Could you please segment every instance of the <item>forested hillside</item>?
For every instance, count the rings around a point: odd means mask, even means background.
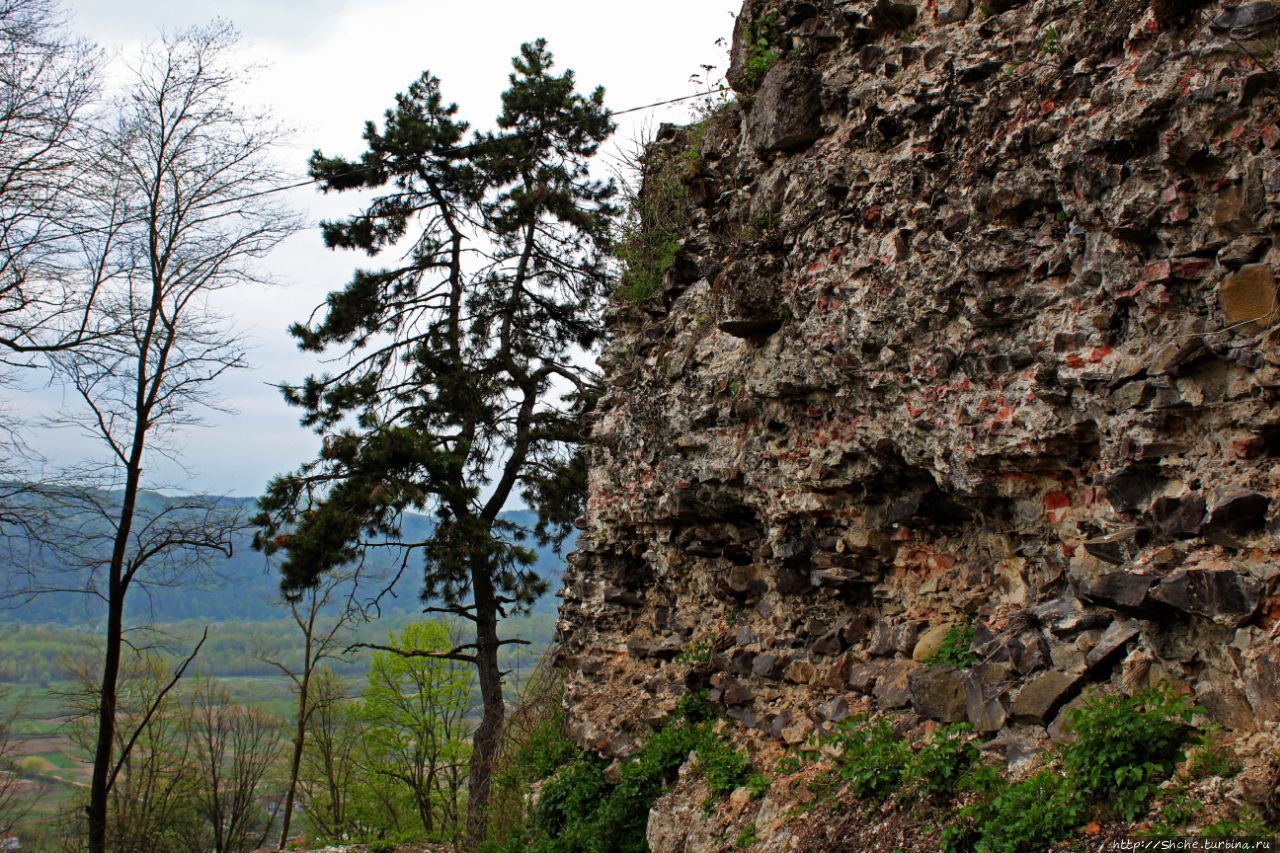
[[[126,610],[129,619],[168,624],[187,620],[208,622],[277,620],[285,615],[276,571],[265,556],[251,547],[252,531],[247,529],[232,535],[232,556],[212,561],[178,585],[169,581],[144,585],[148,593],[129,600]],[[66,575],[57,550],[38,547],[19,530],[0,544],[0,593],[9,585],[10,598],[0,601],[0,622],[32,625],[50,623],[63,627],[88,626],[101,619],[101,602],[91,594],[61,591],[32,595],[22,593],[30,584],[14,587],[15,577],[60,577],[60,588],[87,588],[93,573],[87,569]],[[377,597],[384,616],[404,616],[421,611],[421,556],[407,555],[407,569],[396,576],[405,555],[401,548],[372,551],[366,559],[360,593],[361,601]],[[551,547],[537,548],[536,573],[558,589],[563,560]],[[403,530],[406,541],[423,541],[430,535],[431,522],[423,516],[406,513]],[[154,493],[145,493],[140,502],[147,513],[154,517],[180,501]],[[255,504],[251,498],[220,498],[215,505],[246,518],[251,515]],[[502,519],[528,531],[535,520],[531,512],[517,511],[502,514]],[[534,605],[535,612],[554,613],[556,599],[546,595]],[[565,553],[572,549],[575,535],[561,549]],[[84,527],[102,523],[85,518]]]

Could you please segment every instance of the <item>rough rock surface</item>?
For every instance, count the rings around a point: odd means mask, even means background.
[[[697,132],[669,131],[647,151],[647,170],[680,160],[692,211],[679,255],[654,295],[613,309],[604,394],[593,417],[590,498],[564,592],[559,645],[574,733],[584,745],[613,757],[629,753],[691,688],[707,687],[737,721],[732,738],[754,751],[797,742],[846,713],[877,709],[972,721],[1012,763],[1062,728],[1061,709],[1093,689],[1133,691],[1162,680],[1186,690],[1229,730],[1272,729],[1280,719],[1280,405],[1280,325],[1274,322],[1280,200],[1280,103],[1275,76],[1248,49],[1280,19],[1280,4],[1071,0],[914,2],[748,0],[738,21],[733,80],[745,97],[713,114]],[[921,637],[934,647],[940,626],[971,626],[982,669],[954,671],[912,659]],[[784,61],[748,93],[749,36],[774,21]],[[778,94],[793,86],[815,94],[811,105]]]

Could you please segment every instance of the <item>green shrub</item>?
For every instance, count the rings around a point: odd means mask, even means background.
[[[979,766],[959,779],[958,788],[980,791],[980,799],[958,811],[954,822],[943,832],[943,849],[950,851],[975,851],[979,853],[1009,853],[1038,849],[1064,838],[1087,817],[1091,808],[1102,804],[1131,822],[1144,811],[1160,783],[1172,775],[1184,745],[1195,731],[1189,724],[1193,710],[1186,698],[1161,685],[1131,697],[1113,696],[1090,698],[1068,716],[1068,726],[1077,739],[1061,749],[1061,772],[1047,768],[1013,785],[1000,780],[994,769]]]
[[[615,296],[626,301],[642,301],[657,291],[664,277],[673,264],[681,244],[680,234],[666,231],[638,232],[619,245],[618,256],[625,266]]]
[[[735,841],[735,846],[740,849],[746,849],[758,843],[757,828],[754,821],[749,821],[739,833]]]
[[[743,80],[747,88],[754,90],[758,87],[767,73],[783,58],[782,45],[783,33],[780,19],[776,13],[770,12],[763,15],[751,24],[747,34],[748,48]]]
[[[492,850],[521,850],[531,818],[528,793],[535,782],[552,777],[563,768],[573,765],[585,756],[568,735],[566,716],[563,707],[563,686],[559,675],[544,660],[523,685],[520,699],[508,716],[502,734],[502,742],[490,794],[488,830]]]
[[[713,733],[708,732],[696,750],[706,779],[713,795],[725,796],[745,783],[751,770],[751,762],[745,753],[731,747]]]
[[[783,755],[776,763],[774,771],[776,775],[789,775],[797,772],[801,769],[802,764],[799,758],[793,755]]]
[[[910,747],[897,733],[888,719],[884,717],[872,719],[859,715],[843,721],[832,735],[823,740],[841,749],[835,765],[839,776],[848,782],[853,793],[860,798],[883,799],[897,788],[911,754]]]
[[[1169,777],[1182,756],[1182,748],[1194,732],[1190,724],[1194,710],[1185,696],[1176,694],[1166,684],[1130,697],[1108,696],[1086,699],[1081,707],[1068,712],[1067,725],[1077,739],[1062,749],[1064,770],[1079,790],[1089,797],[1105,798],[1125,820],[1131,821],[1144,811],[1160,782]]]
[[[973,638],[974,630],[972,625],[965,626],[954,626],[948,631],[939,647],[923,661],[927,665],[948,665],[961,669],[968,668],[979,662],[979,657],[970,650]]]
[[[714,720],[719,714],[719,707],[710,701],[706,688],[686,692],[681,698],[676,708],[676,717],[691,723],[699,723]]]
[[[979,752],[971,737],[972,726],[966,723],[946,725],[934,732],[929,741],[920,748],[909,760],[903,775],[903,781],[906,786],[933,796],[948,795],[956,790],[962,779],[969,775],[978,762]]]
[[[1017,783],[1001,785],[991,798],[960,809],[954,822],[943,832],[942,845],[943,851],[973,851],[977,853],[1011,853],[1044,849],[1050,844],[1067,836],[1086,816],[1087,801],[1068,779],[1054,771],[1045,769]]]
[[[708,661],[716,638],[712,636],[706,636],[697,640],[691,641],[680,653],[676,658],[676,662],[683,665]]]
[[[696,752],[713,795],[722,796],[749,781],[750,761],[744,753],[729,746],[711,730],[710,722],[679,719],[653,734],[621,769],[618,783],[612,786],[604,779],[604,763],[593,756],[584,756],[560,772],[544,785],[539,805],[526,831],[506,847],[494,847],[492,851],[527,850],[533,853],[567,853],[585,850],[589,853],[623,853],[646,850],[645,835],[648,813],[654,801],[668,788],[676,772],[692,752]],[[686,695],[689,707],[699,707],[705,703],[705,694],[696,691]]]
[[[764,773],[754,772],[748,775],[744,783],[750,794],[753,800],[758,799],[764,795],[771,786],[771,780]]]
[[[564,769],[544,785],[531,822],[532,836],[528,849],[550,851],[568,851],[587,843],[594,833],[595,811],[609,788],[604,776],[604,763],[593,756],[584,756]],[[523,842],[511,849],[526,849]]]

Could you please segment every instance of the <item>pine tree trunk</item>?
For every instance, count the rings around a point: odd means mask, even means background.
[[[487,827],[489,794],[505,712],[501,673],[498,662],[497,605],[492,580],[485,569],[475,569],[473,573],[476,620],[476,661],[482,704],[482,717],[473,737],[468,793],[467,838],[469,848],[474,849],[484,840]]]

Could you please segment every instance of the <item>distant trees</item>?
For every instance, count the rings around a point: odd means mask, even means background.
[[[465,664],[442,655],[462,642],[443,621],[408,624],[398,635],[393,631],[389,639],[391,651],[374,652],[360,713],[365,723],[365,770],[409,795],[427,838],[457,841],[461,833],[464,779],[470,753],[469,727],[464,720],[470,705],[473,669]]]
[[[183,672],[175,672],[153,651],[124,657],[117,691],[117,765],[113,767],[108,799],[107,842],[108,849],[136,851],[213,850],[219,853],[240,853],[260,847],[273,822],[263,805],[268,774],[279,754],[281,721],[260,710],[236,703],[225,688],[204,678],[182,696],[176,688]],[[99,703],[100,661],[81,654],[75,681],[76,711],[70,731],[74,740],[89,754],[95,749]],[[72,829],[73,835],[82,841],[82,832]]]
[[[364,725],[355,706],[350,702],[342,680],[327,668],[321,667],[314,673],[311,685],[308,730],[297,778],[303,812],[319,834],[327,838],[346,838],[355,830],[356,799],[361,773],[359,762],[364,733]]]
[[[193,745],[185,721],[187,716],[172,689],[177,680],[165,661],[152,652],[125,656],[118,673],[113,734],[117,763],[110,768],[106,802],[105,843],[109,849],[155,853],[192,848],[202,834],[195,808],[193,776],[189,771]],[[94,754],[99,730],[101,661],[85,654],[77,659],[78,671],[74,679],[75,710],[69,732],[74,741],[89,755]],[[68,828],[79,846],[84,840],[83,823]]]
[[[212,849],[217,853],[235,853],[262,847],[274,821],[259,804],[264,782],[278,755],[280,743],[280,722],[261,710],[234,704],[228,690],[206,678],[196,689],[189,704],[188,721],[192,743],[194,797],[197,811],[212,834]]]
[[[358,574],[352,573],[332,572],[316,585],[305,590],[297,600],[287,602],[294,623],[300,632],[302,644],[302,659],[296,666],[264,654],[262,659],[273,666],[291,680],[296,701],[292,750],[282,811],[282,823],[279,847],[287,846],[308,729],[312,717],[325,702],[335,701],[334,697],[316,696],[313,692],[313,679],[324,661],[337,656],[344,631],[355,620],[365,615],[351,599],[358,589]]]
[[[345,289],[330,294],[320,315],[291,329],[303,349],[343,355],[343,366],[286,389],[286,399],[303,410],[303,423],[326,437],[321,458],[272,482],[264,499],[257,544],[269,552],[284,551],[282,587],[295,595],[378,540],[399,541],[423,559],[423,598],[443,600],[440,609],[471,624],[471,638],[437,655],[476,667],[483,709],[469,768],[469,837],[480,841],[504,707],[499,649],[515,641],[498,635],[498,617],[530,604],[546,588],[531,568],[533,553],[497,515],[517,495],[539,513],[538,536],[562,540],[581,509],[584,485],[581,418],[597,396],[597,376],[576,357],[600,338],[614,186],[591,178],[586,163],[612,129],[601,90],[579,95],[572,72],[556,73],[544,41],[524,45],[514,63],[496,133],[468,134],[436,78],[426,72],[397,98],[382,127],[366,125],[367,150],[355,160],[315,153],[310,170],[325,191],[371,190],[379,193],[361,213],[322,226],[327,246],[395,256],[382,268],[359,271]],[[418,541],[399,536],[399,519],[410,508],[434,515],[434,529]]]
[[[28,811],[28,806],[18,798],[22,779],[15,773],[12,734],[13,713],[6,705],[6,696],[0,691],[0,836],[10,834],[16,824]]]

